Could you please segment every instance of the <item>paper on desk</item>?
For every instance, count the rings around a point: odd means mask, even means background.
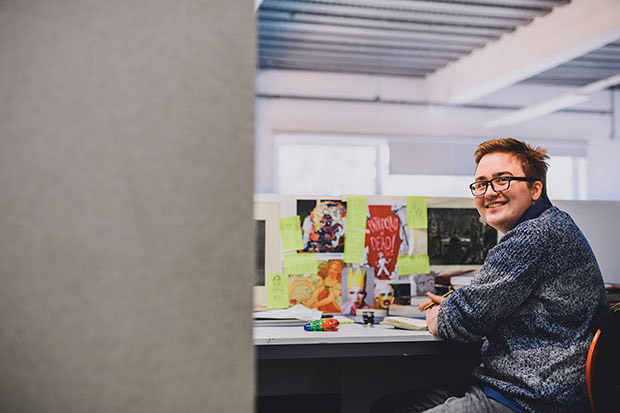
[[[300,304],[294,306],[287,309],[262,311],[253,313],[253,319],[297,319],[307,321],[316,320],[321,319],[322,313],[321,311],[314,309],[310,309]]]

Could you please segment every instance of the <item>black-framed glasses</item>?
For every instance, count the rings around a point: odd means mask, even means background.
[[[538,180],[532,178],[524,177],[502,176],[501,177],[497,177],[490,180],[477,181],[469,185],[470,190],[474,196],[480,196],[484,195],[487,191],[489,184],[495,192],[501,192],[509,189],[511,181],[519,181],[534,182]]]

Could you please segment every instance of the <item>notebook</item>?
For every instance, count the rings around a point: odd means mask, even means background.
[[[427,330],[426,320],[422,319],[408,317],[394,316],[388,316],[383,319],[383,324],[391,325],[397,328],[413,330]]]

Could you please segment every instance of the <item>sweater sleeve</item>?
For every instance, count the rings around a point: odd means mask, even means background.
[[[532,292],[544,274],[550,244],[549,237],[542,228],[525,224],[519,226],[508,232],[488,254],[478,276],[471,285],[463,287],[458,290],[441,304],[438,314],[438,329],[440,337],[445,339],[466,342],[476,342],[493,330],[499,321],[510,316]]]

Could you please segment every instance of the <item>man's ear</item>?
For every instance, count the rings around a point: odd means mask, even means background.
[[[534,202],[538,201],[541,198],[542,194],[543,183],[540,181],[536,181],[532,183],[532,198]]]

